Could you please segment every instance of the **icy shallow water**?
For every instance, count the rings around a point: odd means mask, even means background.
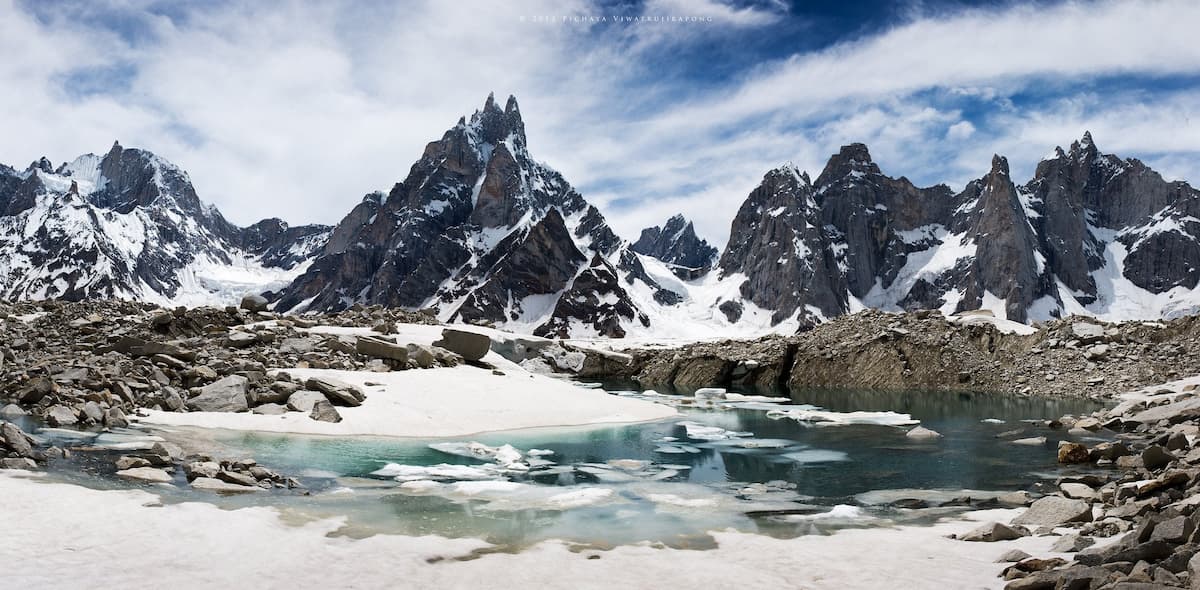
[[[1022,489],[1060,472],[1052,449],[1067,433],[1024,421],[1090,411],[1099,406],[1085,401],[972,394],[913,392],[814,391],[795,394],[791,400],[735,399],[726,401],[705,396],[650,397],[680,407],[681,416],[667,421],[611,427],[585,427],[484,434],[463,439],[415,440],[380,438],[342,438],[182,429],[157,434],[222,457],[251,456],[276,471],[301,476],[313,495],[257,494],[223,497],[176,487],[154,486],[167,502],[206,500],[228,508],[265,504],[279,507],[290,521],[301,522],[332,516],[345,516],[345,524],[336,534],[360,538],[379,533],[478,537],[514,549],[551,537],[599,547],[650,540],[677,547],[704,548],[712,545],[707,531],[729,528],[781,537],[826,533],[834,529],[929,521],[948,509],[908,510],[889,505],[897,499],[921,498],[933,506],[951,498]],[[129,487],[112,476],[111,455],[78,453],[72,464],[57,469],[57,476],[95,487]],[[904,433],[916,422],[945,436],[931,441],[908,439]],[[1045,447],[1018,446],[1004,441],[1027,436],[1048,436]],[[1025,432],[1002,439],[996,435],[1020,429]],[[622,384],[607,384],[612,392]]]

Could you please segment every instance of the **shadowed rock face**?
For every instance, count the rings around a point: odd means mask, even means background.
[[[622,254],[624,247],[598,210],[591,206],[555,171],[533,160],[527,149],[524,126],[516,100],[510,97],[502,111],[490,95],[483,109],[464,119],[427,147],[406,178],[385,195],[369,195],[343,219],[309,269],[280,294],[277,309],[341,310],[357,302],[409,307],[435,307],[443,318],[476,323],[513,322],[536,326],[557,320],[557,325],[602,323],[597,331],[618,332],[599,318],[619,314],[627,319],[639,317],[613,270],[611,280],[601,280],[587,263],[596,256],[616,261],[623,271],[637,273],[641,263]],[[611,310],[590,307],[584,303],[605,293],[625,303]],[[558,305],[565,292],[579,298],[580,302]],[[660,289],[642,270],[640,278],[654,289]]]
[[[662,227],[656,226],[643,229],[638,240],[631,246],[634,252],[656,258],[671,265],[684,268],[674,269],[681,278],[695,278],[707,273],[717,258],[718,251],[696,235],[693,224],[681,215],[674,215]]]
[[[859,303],[869,307],[912,309],[940,308],[948,312],[987,308],[1016,321],[1043,319],[1063,314],[1065,296],[1080,306],[1113,304],[1112,277],[1123,278],[1153,294],[1179,287],[1192,290],[1200,280],[1200,193],[1183,182],[1168,182],[1137,160],[1124,160],[1100,153],[1089,133],[1066,150],[1060,149],[1039,164],[1035,177],[1023,186],[1012,182],[1006,160],[996,155],[988,174],[954,195],[945,185],[918,189],[906,179],[884,176],[863,144],[849,144],[832,157],[814,184],[790,166],[772,170],[746,200],[732,223],[730,241],[718,264],[723,276],[744,275],[742,298],[772,312],[775,322],[794,317],[802,327],[818,316],[830,317],[849,311]],[[731,322],[741,313],[737,302],[726,302]]]

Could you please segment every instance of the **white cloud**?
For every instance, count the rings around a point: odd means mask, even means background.
[[[963,120],[953,124],[947,129],[946,138],[950,140],[964,140],[970,138],[976,131],[975,127],[971,122]]]

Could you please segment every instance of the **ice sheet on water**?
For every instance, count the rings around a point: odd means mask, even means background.
[[[985,419],[981,420],[982,423],[995,424],[1003,424],[1007,422],[1003,421],[1005,420],[990,418]]]
[[[849,458],[847,454],[840,451],[817,449],[807,449],[788,453],[784,453],[780,456],[795,462],[804,464],[813,463],[836,462],[847,461]]]
[[[731,447],[750,450],[767,449],[781,449],[796,446],[801,446],[796,441],[787,439],[745,438],[736,438],[732,439],[713,441],[705,444],[705,446],[714,447]]]
[[[449,483],[442,483],[426,480],[404,482],[400,487],[401,492],[413,495],[433,495],[460,502],[473,501],[483,502],[481,508],[487,510],[518,510],[539,509],[562,510],[623,501],[610,487],[574,486],[569,488],[503,481],[468,481]]]
[[[830,511],[813,514],[799,515],[789,515],[781,517],[782,520],[789,521],[811,521],[818,520],[859,521],[874,518],[869,515],[860,507],[851,505],[840,504],[834,506]]]
[[[921,421],[913,419],[910,414],[904,414],[888,411],[880,411],[874,412],[868,411],[840,412],[820,410],[792,409],[784,410],[776,410],[767,411],[767,418],[789,418],[803,423],[821,426],[860,425],[904,426],[917,425]]]

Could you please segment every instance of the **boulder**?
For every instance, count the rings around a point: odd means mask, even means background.
[[[325,395],[319,391],[305,390],[300,390],[288,397],[287,408],[292,411],[311,412],[315,404],[319,401],[327,401]]]
[[[33,439],[30,437],[15,424],[6,422],[0,425],[0,439],[11,452],[22,458],[31,457],[33,453]]]
[[[355,348],[357,353],[366,357],[394,360],[401,364],[407,363],[409,352],[408,347],[391,342],[381,338],[370,336],[362,336],[357,339]]]
[[[1072,553],[1081,551],[1095,544],[1095,540],[1091,537],[1081,536],[1074,534],[1070,534],[1062,537],[1051,546],[1050,551],[1058,553]]]
[[[200,393],[187,401],[187,407],[194,411],[221,412],[234,412],[245,411],[249,408],[247,399],[248,381],[245,377],[238,375],[232,375],[200,388]]]
[[[426,369],[435,367],[438,363],[432,347],[420,344],[407,344],[407,350],[408,358],[414,361],[419,368]]]
[[[342,418],[333,405],[328,400],[321,400],[316,402],[310,414],[312,420],[335,423],[341,422]]]
[[[121,456],[115,463],[116,469],[119,471],[123,471],[143,467],[150,467],[151,465],[150,461],[140,457],[128,456]]]
[[[1180,422],[1186,419],[1200,416],[1200,397],[1193,397],[1179,401],[1153,407],[1124,418],[1123,421],[1151,424],[1164,420],[1174,423]]]
[[[1018,539],[1024,536],[1020,531],[999,522],[990,522],[979,527],[961,536],[959,540],[977,542],[992,542]]]
[[[102,423],[104,418],[104,412],[100,405],[94,401],[86,401],[81,408],[83,415],[88,423]]]
[[[123,428],[128,427],[130,423],[122,409],[118,407],[108,408],[104,415],[104,425],[110,428]]]
[[[236,330],[230,332],[225,339],[225,346],[232,348],[244,348],[252,345],[259,340],[258,336],[251,333]]]
[[[1059,443],[1057,458],[1058,462],[1066,464],[1085,463],[1090,461],[1090,453],[1086,445],[1073,442],[1063,441]]]
[[[288,409],[286,406],[276,403],[266,403],[253,408],[252,413],[263,415],[282,415],[287,413]]]
[[[1071,324],[1071,336],[1083,344],[1088,344],[1102,340],[1105,336],[1105,332],[1103,327],[1099,325],[1087,322],[1076,322]]]
[[[307,379],[305,385],[308,389],[321,392],[333,404],[353,407],[360,406],[366,398],[365,394],[355,386],[334,379],[323,377],[315,377]]]
[[[1,408],[0,409],[0,418],[10,418],[23,416],[27,415],[27,412],[19,406],[15,404],[8,404]]]
[[[36,462],[29,458],[17,457],[15,458],[4,458],[0,459],[0,469],[9,469],[34,470],[38,467]]]
[[[216,479],[228,483],[241,486],[257,486],[257,480],[250,475],[232,471],[219,471],[216,476]]]
[[[171,483],[174,479],[172,475],[163,470],[151,467],[138,467],[134,468],[117,471],[116,475],[121,477],[156,483]]]
[[[1059,487],[1065,497],[1073,499],[1079,499],[1087,501],[1094,501],[1098,499],[1098,494],[1093,488],[1085,484],[1068,482],[1069,483],[1062,483]]]
[[[482,359],[491,348],[491,339],[485,335],[457,329],[448,328],[443,330],[441,340],[434,342],[434,345],[451,351],[461,356],[468,361],[477,361]]]
[[[1056,526],[1071,522],[1087,522],[1092,520],[1092,512],[1090,504],[1081,500],[1064,498],[1060,496],[1046,496],[1033,502],[1031,506],[1023,513],[1012,520],[1012,524],[1038,526]]]
[[[184,465],[184,470],[186,475],[189,480],[193,480],[197,478],[215,478],[221,471],[220,465],[212,461],[195,461]]]
[[[1030,554],[1019,549],[1011,549],[1003,554],[998,558],[997,563],[1015,563],[1030,558]]]
[[[253,294],[247,294],[242,299],[240,303],[240,308],[252,312],[266,311],[269,304],[269,302],[264,296]]]
[[[198,477],[191,482],[192,489],[223,493],[246,493],[262,491],[263,489],[256,485],[248,486],[228,483],[215,478],[203,477]]]
[[[1180,544],[1186,542],[1191,536],[1195,529],[1193,522],[1185,516],[1178,516],[1159,523],[1155,525],[1150,538],[1151,541],[1160,540],[1175,544]]]
[[[66,406],[56,404],[47,409],[43,417],[49,425],[53,427],[67,426],[76,424],[78,420],[74,410]]]
[[[1175,457],[1160,445],[1150,445],[1144,449],[1141,455],[1142,463],[1146,469],[1155,470],[1159,469],[1168,465]]]

